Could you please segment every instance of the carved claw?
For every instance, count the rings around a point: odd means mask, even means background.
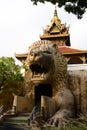
[[[48,120],[48,123],[53,126],[60,127],[64,125],[67,119],[71,117],[71,115],[72,115],[70,111],[66,110],[61,110],[59,111],[52,117]]]
[[[59,123],[59,121],[60,119],[53,117],[51,118],[50,118],[48,122],[50,125],[58,127]]]

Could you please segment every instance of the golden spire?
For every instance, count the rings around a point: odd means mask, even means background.
[[[61,22],[57,14],[57,5],[55,3],[54,15],[52,19],[51,20],[51,24],[55,23],[55,24],[60,26]]]
[[[55,5],[54,16],[57,16],[57,8],[55,3]]]

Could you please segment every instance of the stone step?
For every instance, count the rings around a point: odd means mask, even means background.
[[[0,125],[0,130],[4,130],[2,125],[1,127]]]
[[[29,117],[30,113],[19,113],[18,116],[25,116]]]
[[[2,130],[29,130],[30,127],[28,125],[24,123],[11,123],[11,122],[6,122],[3,124],[3,127],[2,127],[3,129]],[[1,130],[1,129],[0,130]]]
[[[28,117],[21,116],[17,116],[17,117],[6,118],[5,120],[12,121],[27,121],[28,119]]]
[[[0,130],[29,130],[28,121],[28,119],[29,113],[23,113],[21,114],[17,115],[19,116],[7,117],[6,117],[2,125],[0,125]]]

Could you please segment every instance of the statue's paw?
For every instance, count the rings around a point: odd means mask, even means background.
[[[68,118],[71,118],[72,115],[70,111],[66,110],[61,110],[59,111],[52,117],[48,120],[48,123],[53,126],[57,126],[60,127],[64,125]]]
[[[49,119],[48,124],[49,122],[49,125],[58,127],[59,125],[60,127],[60,123],[62,126],[63,118],[59,118],[54,116],[53,117]]]

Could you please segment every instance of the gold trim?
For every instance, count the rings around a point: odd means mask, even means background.
[[[47,35],[43,34],[45,35],[40,36],[40,38],[50,38],[61,37],[65,37],[71,35],[69,34],[63,34],[51,35]]]

